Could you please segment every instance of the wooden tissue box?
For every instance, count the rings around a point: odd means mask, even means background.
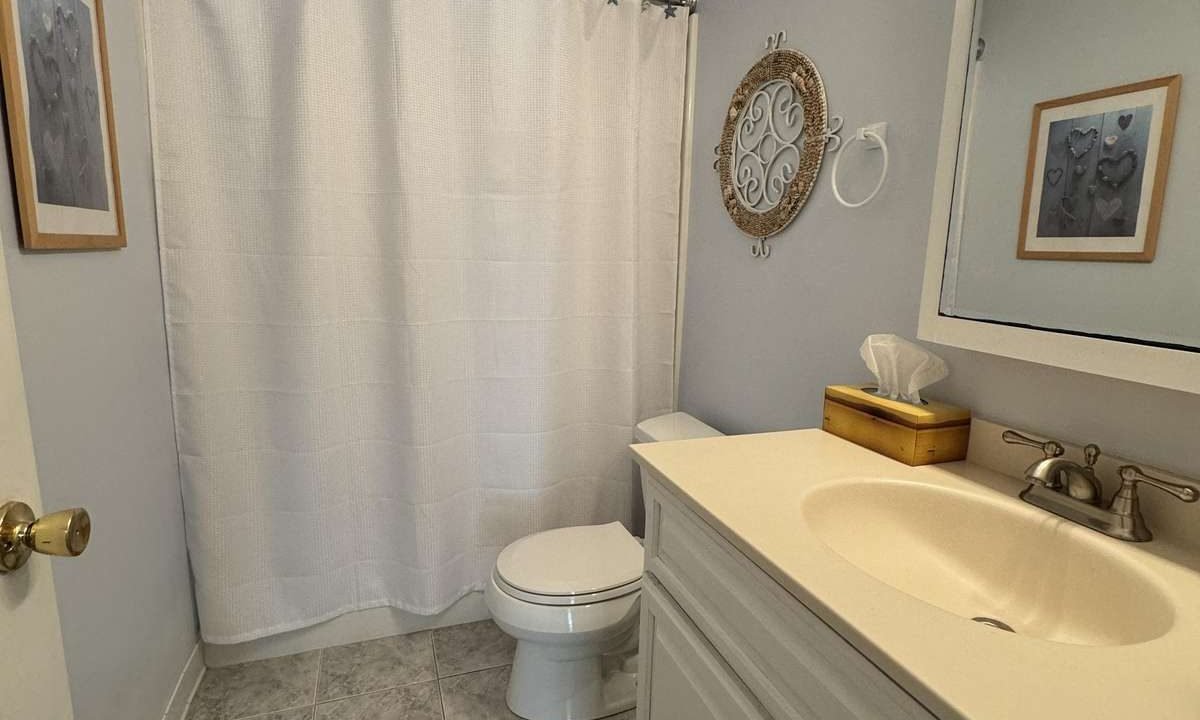
[[[823,430],[911,466],[949,462],[965,459],[968,447],[971,415],[969,410],[930,400],[920,406],[877,396],[867,390],[875,390],[874,386],[832,385],[825,390]]]

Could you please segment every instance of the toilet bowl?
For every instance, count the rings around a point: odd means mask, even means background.
[[[518,641],[507,697],[510,710],[526,720],[594,720],[634,707],[636,669],[629,661],[636,656],[642,562],[642,547],[619,522],[606,525],[559,528],[522,538],[502,551],[484,595],[496,625]]]
[[[638,626],[643,565],[643,546],[618,522],[601,525],[565,527],[534,534],[513,542],[501,552],[485,589],[485,599],[496,625],[518,641],[507,696],[508,707],[525,720],[595,720],[633,708],[636,697]],[[684,439],[722,434],[684,413],[675,413],[641,422],[634,433],[639,442]]]

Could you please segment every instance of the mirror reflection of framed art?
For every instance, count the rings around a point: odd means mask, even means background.
[[[0,35],[12,157],[23,247],[40,250],[121,248],[126,243],[101,0],[0,0]]]
[[[1181,76],[1176,75],[1036,104],[1034,111],[1017,257],[1025,259],[1126,261],[1148,262],[1154,259],[1180,92]]]

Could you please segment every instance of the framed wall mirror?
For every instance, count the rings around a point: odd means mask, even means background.
[[[1200,4],[1158,2],[1133,6],[1119,0],[957,0],[923,288],[919,337],[933,342],[1200,394],[1200,219],[1200,207],[1192,199],[1200,190],[1200,100],[1188,88],[1200,82],[1200,56],[1194,49],[1194,28],[1200,25]]]

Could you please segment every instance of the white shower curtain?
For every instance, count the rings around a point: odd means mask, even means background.
[[[627,449],[634,423],[671,406],[679,179],[687,19],[600,0],[335,0],[149,0],[147,16],[163,277],[188,538],[204,639],[215,644],[239,642],[312,624],[352,610],[385,605],[434,614],[482,584],[502,546],[531,531],[572,524],[630,520],[634,473]]]

